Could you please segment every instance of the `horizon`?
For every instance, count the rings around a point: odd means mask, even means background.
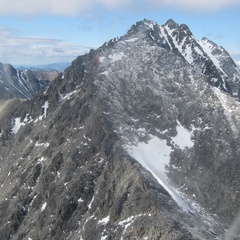
[[[198,3],[187,0],[168,1],[164,0],[139,0],[139,4],[131,0],[117,0],[113,1],[107,0],[92,0],[87,3],[82,1],[70,0],[64,0],[59,3],[55,0],[50,3],[45,0],[41,1],[41,4],[25,0],[25,3],[21,4],[16,0],[10,3],[0,0],[1,5],[0,14],[0,62],[7,63],[14,65],[42,65],[63,62],[71,62],[78,56],[86,53],[91,49],[96,49],[109,40],[126,34],[132,25],[145,18],[156,22],[160,25],[165,24],[167,20],[172,19],[179,24],[186,24],[190,29],[194,36],[199,40],[205,37],[226,49],[235,61],[240,61],[240,29],[235,27],[239,17],[240,7],[240,2],[237,0],[223,0],[219,1],[215,0],[211,1],[204,0]]]

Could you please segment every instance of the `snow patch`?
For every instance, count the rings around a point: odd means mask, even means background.
[[[109,235],[104,235],[106,236],[102,236],[101,239],[102,240],[107,240],[108,236]]]
[[[123,235],[127,230],[127,229],[136,219],[137,218],[143,216],[151,216],[151,214],[140,214],[138,215],[134,215],[127,218],[119,222],[118,225],[122,226],[123,227],[124,227]],[[123,240],[123,237],[121,237],[121,240]]]
[[[160,33],[161,31],[160,37],[163,36],[165,40],[168,44],[168,45],[172,51],[172,47],[168,39],[168,37],[166,33],[165,32],[165,28],[164,28],[160,26]],[[167,29],[166,30],[167,32]]]
[[[65,94],[58,93],[59,95],[59,101],[68,100],[72,98],[75,94],[81,91],[81,89],[77,89],[79,90],[75,90],[69,93]]]
[[[29,117],[29,114],[27,114],[22,122],[19,120],[22,118],[18,117],[13,119],[12,122],[13,123],[12,126],[12,131],[15,135],[17,133],[20,128],[20,127],[32,122],[33,121],[30,115]]]
[[[37,162],[42,164],[46,159],[43,157],[42,157],[38,159]]]
[[[44,117],[45,119],[47,116],[47,110],[49,106],[49,102],[47,101],[46,100],[42,107],[43,109],[43,115],[40,116],[36,119],[35,119],[34,123],[37,123],[38,121],[42,121]]]
[[[198,46],[195,46],[194,49],[199,55],[204,56],[204,55],[201,49],[200,50]]]
[[[47,205],[47,204],[48,203],[44,202],[41,208],[41,212],[44,211]]]
[[[102,56],[101,56],[99,60],[100,60],[101,63],[104,62],[104,61],[106,58]]]
[[[106,69],[106,71],[100,73],[100,74],[108,76],[109,74],[109,73]]]
[[[20,117],[15,118],[13,120],[13,124],[12,131],[15,135],[17,133],[21,126],[25,125],[25,123],[20,121]]]
[[[127,229],[134,221],[136,216],[132,216],[119,222],[118,224],[124,227],[124,233],[125,233]]]
[[[94,196],[93,196],[91,201],[88,205],[88,209],[90,209],[92,206],[92,204],[94,200]]]
[[[133,38],[125,40],[125,42],[134,42],[138,40],[138,38]]]
[[[108,216],[98,221],[98,224],[105,224],[106,225],[109,221],[110,217]]]
[[[46,118],[47,114],[47,110],[49,106],[49,102],[47,101],[45,101],[44,105],[42,107],[44,110],[43,117]]]
[[[154,23],[152,22],[145,22],[144,20],[144,24],[150,28],[150,29],[154,30]]]
[[[174,143],[178,146],[183,150],[187,147],[190,148],[194,146],[194,142],[191,140],[192,132],[187,130],[188,129],[184,128],[178,121],[178,125],[176,129],[177,131],[177,135],[173,138],[172,139],[173,143]]]
[[[120,53],[116,53],[109,55],[109,58],[112,59],[110,60],[114,62],[117,61],[121,60],[124,55],[124,53],[122,52],[118,52]]]
[[[49,147],[50,144],[48,142],[44,143],[38,143],[38,140],[35,144],[36,147],[47,147],[45,148]]]
[[[84,202],[84,199],[83,201],[80,197],[78,200],[78,203]]]
[[[167,140],[162,140],[156,137],[151,135],[151,139],[147,143],[143,142],[139,142],[134,146],[126,146],[127,151],[146,169],[151,172],[154,177],[164,188],[171,196],[180,207],[185,211],[190,211],[189,207],[183,199],[180,194],[170,183],[166,173],[170,160],[170,155],[172,151],[171,147],[167,145]],[[177,142],[181,140],[179,136],[176,140]],[[180,136],[183,136],[182,133],[180,133]]]

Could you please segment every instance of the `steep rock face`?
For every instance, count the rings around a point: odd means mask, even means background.
[[[22,102],[20,107],[4,108],[0,114],[0,160],[1,164],[0,183],[0,211],[5,218],[0,218],[0,239],[169,239],[223,239],[224,230],[228,227],[240,207],[238,202],[240,188],[239,169],[239,157],[240,105],[233,97],[209,85],[208,77],[201,70],[197,71],[180,53],[169,46],[164,35],[160,35],[161,27],[149,21],[145,20],[133,26],[128,33],[119,39],[112,40],[98,49],[76,59],[63,75],[52,82],[44,93],[36,96],[31,100]],[[167,25],[175,25],[172,20]]]
[[[15,98],[30,99],[40,91],[44,88],[49,85],[49,81],[52,80],[60,75],[60,73],[56,71],[49,72],[37,71],[36,72],[28,70],[16,70],[12,65],[8,64],[4,64],[0,63],[0,99],[8,99]]]

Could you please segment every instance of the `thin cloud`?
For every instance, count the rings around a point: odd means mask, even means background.
[[[31,16],[40,15],[47,15],[70,16],[85,15],[92,11],[96,10],[96,7],[102,7],[108,9],[116,9],[120,8],[134,11],[138,8],[144,10],[145,6],[149,9],[161,9],[165,7],[168,7],[180,9],[198,11],[214,11],[222,9],[229,7],[233,7],[240,6],[240,0],[203,0],[199,1],[185,0],[137,0],[139,1],[131,0],[90,0],[86,1],[80,0],[43,0],[39,1],[25,0],[11,0],[11,2],[4,0],[0,0],[0,15],[33,15]]]
[[[233,50],[229,52],[233,59],[238,60],[236,61],[240,61],[240,50]]]
[[[216,33],[218,34],[212,33],[210,33],[210,32],[206,34],[206,37],[211,39],[212,38],[217,39],[221,39],[225,38],[225,35],[221,33]]]
[[[40,37],[23,37],[18,34],[11,29],[0,29],[0,51],[1,61],[5,63],[17,64],[21,64],[24,58],[24,62],[34,64],[32,63],[43,64],[49,62],[71,61],[75,59],[79,55],[81,55],[89,51],[90,48],[85,46],[73,44],[57,39],[46,38]]]

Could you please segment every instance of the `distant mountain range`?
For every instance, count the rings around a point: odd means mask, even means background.
[[[69,62],[60,62],[56,63],[41,65],[32,65],[20,66],[16,66],[14,67],[18,70],[26,70],[26,69],[34,71],[39,70],[49,71],[53,70],[57,70],[63,72],[67,67],[71,65],[71,63]]]

